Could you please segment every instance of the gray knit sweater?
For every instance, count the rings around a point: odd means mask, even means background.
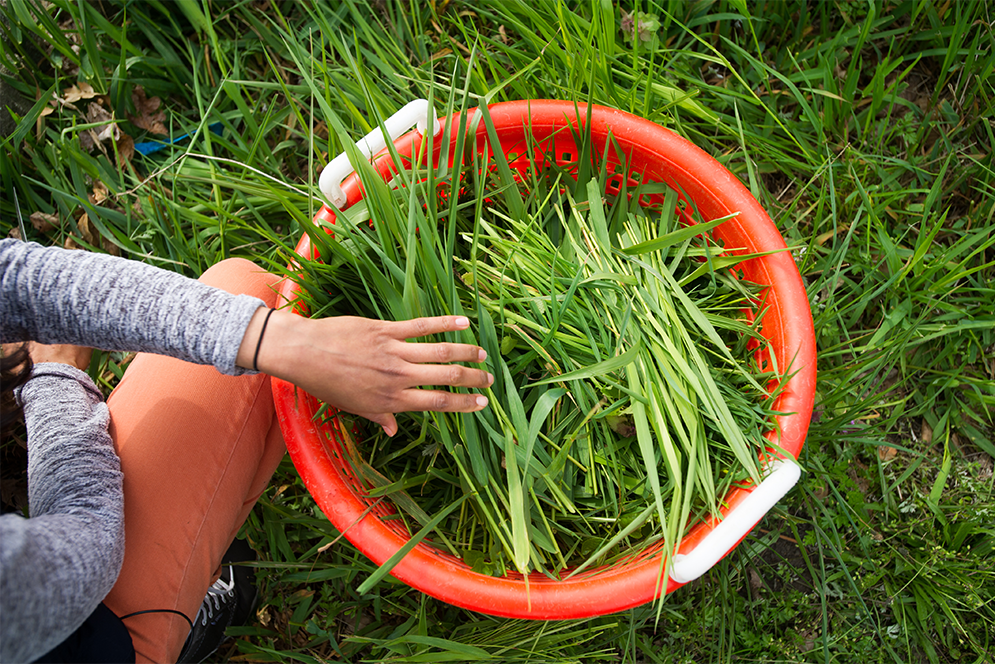
[[[122,474],[107,428],[110,415],[99,390],[84,372],[62,364],[45,363],[34,366],[32,378],[18,391],[28,429],[30,519],[13,514],[0,516],[0,663],[30,661],[42,655],[68,637],[100,603],[113,586],[124,558]],[[248,296],[235,296],[174,273],[132,261],[80,251],[68,251],[4,239],[0,243],[0,342],[34,340],[44,343],[67,343],[104,349],[154,352],[201,364],[212,364],[221,372],[234,375],[245,373],[234,363],[246,326],[262,301]]]

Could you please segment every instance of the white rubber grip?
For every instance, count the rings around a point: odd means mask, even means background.
[[[687,583],[701,577],[735,546],[798,481],[801,471],[799,465],[792,459],[777,459],[769,465],[770,472],[755,489],[688,553],[674,555],[670,576],[676,583]]]
[[[424,134],[432,124],[433,135],[438,135],[443,128],[426,99],[419,99],[408,103],[385,121],[383,127],[377,127],[357,142],[356,146],[365,159],[369,159],[386,147],[385,130],[391,141],[394,141],[413,127]],[[341,209],[346,203],[346,196],[341,188],[342,182],[355,170],[348,157],[347,152],[343,152],[330,162],[322,171],[319,178],[319,187],[323,195],[336,207]]]

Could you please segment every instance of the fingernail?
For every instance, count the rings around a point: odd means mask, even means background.
[[[469,327],[469,319],[466,317],[459,317],[455,320],[455,324],[457,328],[465,328]]]
[[[485,408],[488,404],[488,399],[484,396],[480,395],[476,397],[476,404],[481,408]]]
[[[493,374],[489,373],[488,374],[488,386],[493,384],[494,380],[494,378]]]
[[[478,354],[478,363],[481,363],[485,361],[487,357],[487,351],[481,348]]]

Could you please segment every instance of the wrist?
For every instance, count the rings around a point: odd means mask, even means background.
[[[277,310],[261,307],[254,314],[244,334],[235,363],[241,367],[280,377],[287,372],[287,363],[294,356],[289,347],[297,337],[296,326],[304,319],[288,310]]]

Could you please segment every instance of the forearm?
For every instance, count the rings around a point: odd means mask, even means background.
[[[154,352],[201,364],[212,364],[225,374],[243,374],[234,362],[248,322],[263,302],[256,298],[234,295],[171,272],[137,262],[88,252],[63,250],[7,240],[0,241],[0,268],[4,315],[0,325],[2,341],[32,340],[48,343],[65,343],[114,350]]]
[[[98,390],[83,372],[63,364],[43,363],[34,366],[32,379],[17,394],[23,404],[29,444],[29,520],[12,515],[3,516],[0,555],[2,562],[2,661],[30,661],[51,649],[75,630],[111,589],[120,570],[124,551],[123,502],[121,467],[107,429],[110,416]]]

